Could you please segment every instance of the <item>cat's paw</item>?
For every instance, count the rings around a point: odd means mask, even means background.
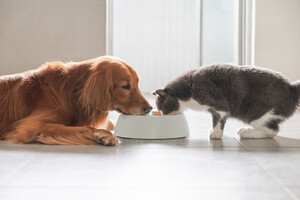
[[[250,128],[242,128],[238,130],[238,134],[239,134],[241,139],[257,139],[272,138],[276,136],[277,132],[268,130],[261,130]]]
[[[251,134],[253,131],[253,129],[251,128],[240,128],[237,132],[241,139],[247,138],[251,138]]]
[[[240,135],[250,130],[254,130],[250,128],[241,128],[237,130],[237,134]]]
[[[212,129],[209,131],[210,135],[210,139],[214,140],[218,140],[222,138],[223,132],[222,130],[218,129]]]
[[[238,134],[239,134],[241,139],[251,139],[264,138],[268,138],[265,132],[263,131],[251,128],[241,128],[238,130]]]

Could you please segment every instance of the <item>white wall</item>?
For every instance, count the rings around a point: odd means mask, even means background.
[[[0,0],[0,75],[20,72],[37,67],[46,61],[56,59],[66,61],[72,60],[75,61],[80,61],[106,54],[105,53],[105,0],[10,0]]]
[[[300,0],[256,0],[256,19],[255,64],[259,66],[271,68],[271,69],[282,72],[285,75],[292,81],[296,80],[300,80]]]

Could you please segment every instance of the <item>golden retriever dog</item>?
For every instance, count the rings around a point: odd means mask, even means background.
[[[109,131],[114,129],[114,125],[108,118],[109,111],[114,110],[124,114],[141,115],[147,114],[152,108],[139,89],[139,78],[135,70],[121,59],[114,57],[105,56],[81,62],[71,62],[67,63],[59,62],[50,62],[45,64],[38,69],[19,74],[4,76],[0,77],[0,139],[15,143],[30,143],[35,142],[47,144],[82,145],[91,145],[99,143],[105,145],[114,145],[118,144],[118,138]]]

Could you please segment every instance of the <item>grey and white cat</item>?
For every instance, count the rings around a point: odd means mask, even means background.
[[[164,89],[159,89],[152,93],[157,95],[156,100],[157,108],[165,114],[170,114],[174,112],[182,112],[186,109],[202,110],[210,112],[213,118],[213,128],[210,132],[210,139],[221,139],[225,123],[228,117],[236,118],[250,125],[253,128],[241,128],[238,132],[241,138],[273,138],[279,132],[279,124],[292,115],[299,104],[300,92],[300,80],[292,83],[278,73],[269,70],[251,66],[237,66],[225,64],[223,65],[212,65],[199,68],[186,73],[167,84]]]

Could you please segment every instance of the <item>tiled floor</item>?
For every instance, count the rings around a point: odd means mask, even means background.
[[[93,146],[53,146],[33,144],[27,145],[13,145],[0,142],[0,199],[4,200],[67,199],[166,199],[228,199],[232,200],[251,199],[273,199],[300,199],[300,112],[296,113],[292,118],[285,122],[279,135],[274,139],[250,140],[240,140],[234,131],[243,124],[235,120],[229,120],[226,125],[224,139],[216,142],[209,140],[208,130],[211,126],[211,116],[206,113],[187,111],[186,115],[190,128],[191,136],[185,139],[167,140],[137,140],[121,139],[122,143],[115,147]],[[117,120],[117,114],[112,113],[112,118]]]

